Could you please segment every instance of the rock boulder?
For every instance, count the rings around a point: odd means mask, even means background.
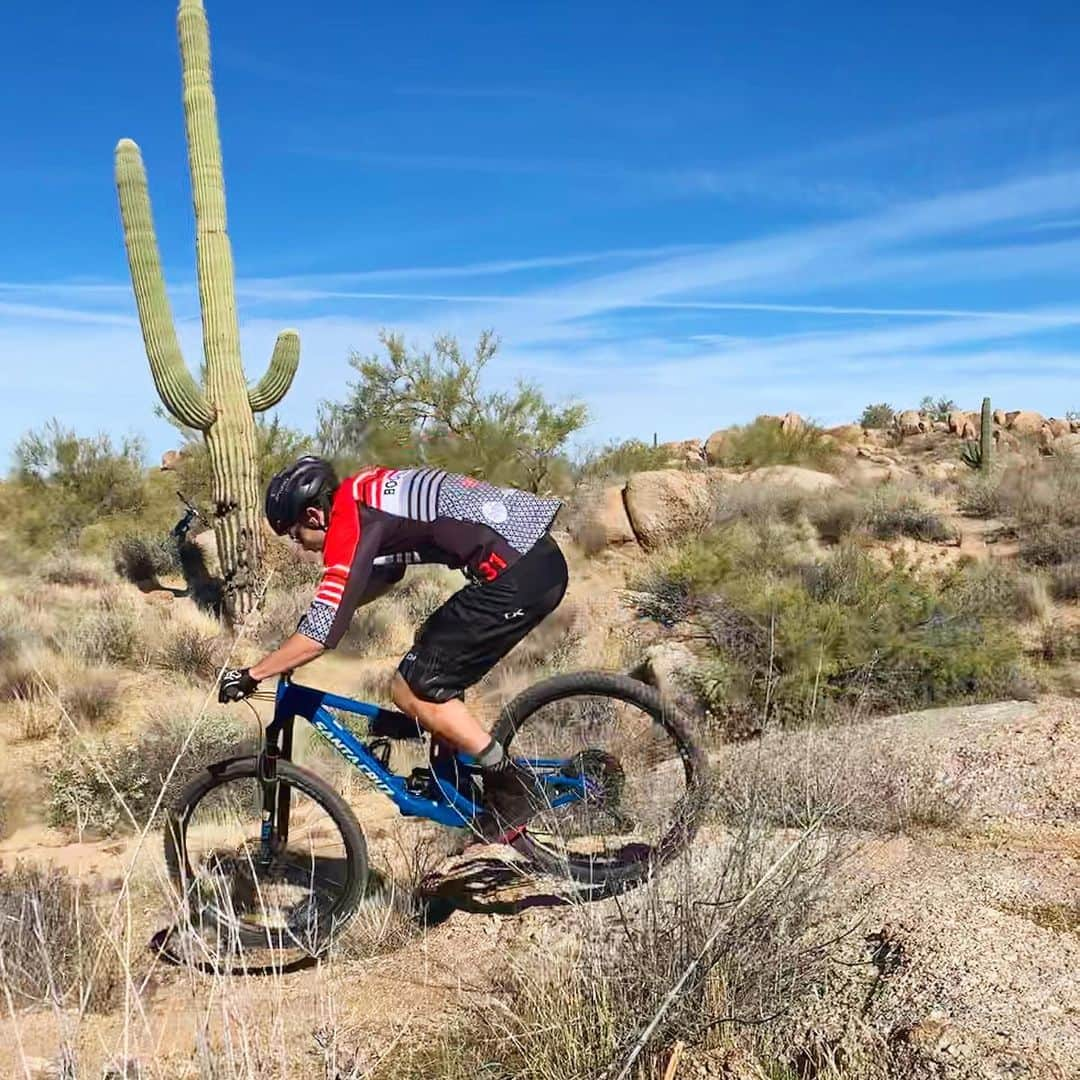
[[[1039,436],[1046,421],[1044,417],[1039,413],[1032,411],[1021,411],[1014,414],[1009,414],[1008,429],[1018,436]]]
[[[808,493],[817,493],[836,489],[842,486],[841,481],[834,475],[798,466],[778,465],[759,468],[747,473],[742,483],[782,486],[791,490]]]
[[[700,529],[709,517],[712,479],[702,472],[689,472],[681,470],[657,470],[633,474],[627,483],[625,491],[625,503],[631,527],[638,540],[646,547],[657,547],[684,534],[687,530]]]
[[[923,433],[928,430],[929,425],[922,414],[913,410],[907,410],[899,414],[896,419],[896,427],[902,437],[906,437]]]
[[[571,527],[571,536],[586,552],[592,554],[609,547],[635,543],[636,539],[627,513],[622,486],[611,486],[598,493],[595,498],[589,501],[584,511]]]
[[[727,428],[713,432],[706,441],[704,448],[705,459],[708,464],[713,466],[722,464],[724,453],[730,443],[730,432]]]

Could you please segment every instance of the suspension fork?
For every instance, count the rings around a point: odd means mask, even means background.
[[[277,774],[277,764],[279,760],[292,761],[295,716],[290,715],[280,719],[276,718],[267,728],[264,748],[259,757],[259,769],[258,776],[262,792],[262,820],[260,836],[260,861],[267,865],[272,859],[273,855],[287,845],[291,802],[291,786],[281,782]]]

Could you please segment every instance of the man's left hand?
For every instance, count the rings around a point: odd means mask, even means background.
[[[248,697],[257,690],[259,682],[250,675],[248,668],[241,669],[231,669],[224,671],[220,679],[218,699],[220,703],[227,703],[239,701]]]

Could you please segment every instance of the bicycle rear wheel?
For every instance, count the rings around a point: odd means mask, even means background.
[[[616,673],[584,672],[553,677],[523,692],[503,710],[494,733],[517,760],[535,763],[549,801],[514,841],[514,846],[546,871],[571,878],[592,900],[611,895],[642,882],[657,867],[687,847],[698,829],[706,801],[707,762],[682,720],[652,687]]]
[[[227,948],[299,949],[317,955],[336,931],[353,914],[364,892],[368,875],[366,843],[360,825],[344,800],[314,773],[282,760],[276,763],[277,792],[288,799],[287,836],[268,845],[262,838],[263,783],[259,777],[259,759],[253,756],[229,760],[208,767],[185,787],[168,813],[165,829],[165,857],[172,877],[185,902],[193,926],[212,929]]]

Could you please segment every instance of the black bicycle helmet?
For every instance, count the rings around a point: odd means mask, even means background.
[[[279,535],[284,535],[299,521],[305,508],[314,505],[319,505],[328,510],[333,494],[339,483],[332,465],[324,459],[311,455],[306,455],[274,476],[268,485],[265,508],[267,518],[273,530]]]

